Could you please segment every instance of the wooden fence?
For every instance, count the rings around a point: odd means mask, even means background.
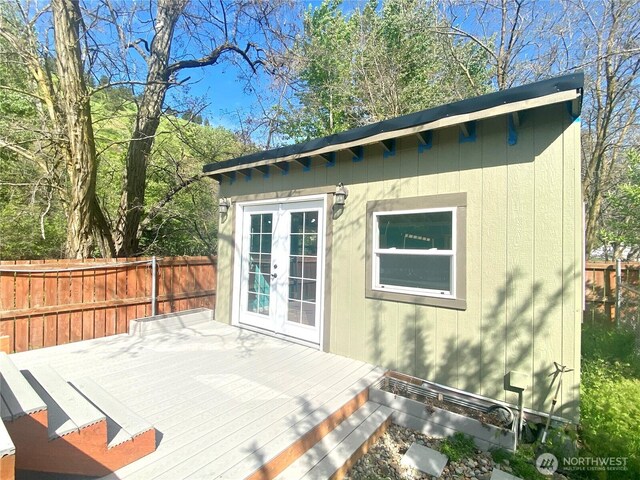
[[[618,286],[616,280],[616,266],[614,262],[587,262],[585,273],[585,309],[584,316],[585,320],[594,321],[614,322],[616,314],[616,290]],[[622,287],[622,297],[621,316],[637,315],[639,297],[636,292],[640,287],[640,263],[632,262],[623,262],[621,271]]]
[[[0,261],[0,335],[9,335],[9,349],[16,352],[128,332],[129,320],[152,315],[152,270],[150,258],[124,258],[118,259],[19,261]],[[172,257],[157,259],[156,292],[156,313],[160,314],[200,307],[215,308],[216,257]]]

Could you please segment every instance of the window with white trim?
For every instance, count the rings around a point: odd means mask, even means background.
[[[456,254],[456,208],[438,208],[430,209],[373,213],[373,289],[384,291],[451,298],[455,298]]]
[[[465,192],[406,198],[371,200],[367,202],[367,227],[365,260],[366,278],[365,295],[369,298],[466,310],[466,219],[467,197]]]

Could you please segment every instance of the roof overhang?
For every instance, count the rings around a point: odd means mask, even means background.
[[[570,113],[575,117],[580,115],[584,75],[580,72],[481,96],[391,119],[302,143],[260,152],[216,163],[207,164],[203,168],[203,172],[212,176],[227,174],[231,172],[254,169],[263,169],[268,165],[299,161],[313,157],[328,158],[329,154],[343,150],[355,149],[364,146],[383,142],[396,138],[417,135],[427,131],[449,127],[498,116],[513,114],[526,110],[564,102],[570,102]]]

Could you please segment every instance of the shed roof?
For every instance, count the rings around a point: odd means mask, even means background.
[[[301,143],[259,152],[219,162],[206,164],[202,171],[213,176],[234,171],[260,167],[281,162],[287,162],[313,156],[320,156],[341,150],[350,149],[365,145],[445,127],[461,124],[472,121],[516,112],[531,108],[572,100],[572,113],[577,116],[580,112],[584,73],[577,72],[452,103],[401,116]]]

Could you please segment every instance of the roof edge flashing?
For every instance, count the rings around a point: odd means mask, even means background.
[[[578,114],[581,110],[584,74],[580,72],[484,95],[421,111],[302,143],[282,147],[247,155],[216,163],[204,164],[203,172],[210,175],[215,175],[237,170],[262,166],[284,161],[289,162],[304,157],[326,154],[355,147],[378,143],[384,140],[418,134],[425,131],[455,126],[461,123],[488,118],[552,104],[578,99]]]

